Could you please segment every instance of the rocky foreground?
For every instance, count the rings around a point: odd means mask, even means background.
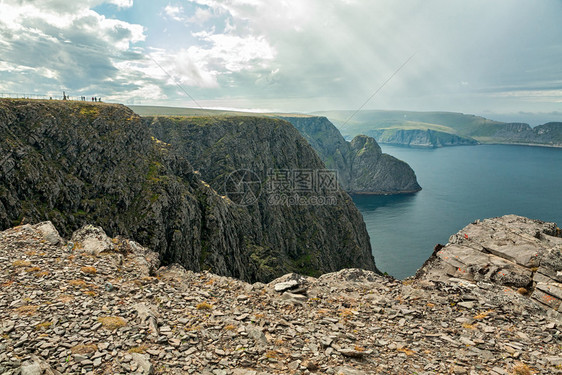
[[[562,372],[561,326],[548,307],[510,287],[483,280],[471,282],[451,277],[445,280],[412,279],[401,282],[366,271],[349,269],[312,279],[290,274],[267,284],[252,284],[207,273],[194,273],[175,265],[158,269],[158,255],[124,238],[108,238],[99,227],[86,226],[75,233],[68,243],[49,222],[35,225],[24,225],[0,232],[0,374],[36,374],[273,374],[554,374]]]

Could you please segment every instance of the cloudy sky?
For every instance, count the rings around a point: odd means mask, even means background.
[[[477,113],[562,112],[562,0],[275,0],[0,0],[0,93],[23,93],[60,96],[63,90],[73,96],[101,96],[104,100],[133,104],[296,111],[304,112],[334,109],[357,109],[395,72],[393,77],[364,108],[373,109],[442,110]]]

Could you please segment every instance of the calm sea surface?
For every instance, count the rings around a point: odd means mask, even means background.
[[[355,196],[354,202],[362,213],[370,236],[376,263],[380,270],[398,278],[412,276],[430,255],[436,243],[446,244],[450,236],[475,220],[509,214],[516,214],[546,221],[553,221],[562,227],[562,149],[520,146],[496,145],[463,146],[433,149],[420,149],[382,145],[383,151],[409,163],[416,173],[423,191],[410,195],[374,196]]]

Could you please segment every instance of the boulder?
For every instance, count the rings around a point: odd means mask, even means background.
[[[115,245],[100,226],[86,225],[73,233],[71,240],[74,244],[74,249],[79,251],[98,256],[102,252],[115,250]]]
[[[57,245],[63,243],[64,241],[59,234],[59,233],[52,223],[53,222],[47,221],[36,224],[31,227],[38,231],[39,231],[48,242],[53,245]]]

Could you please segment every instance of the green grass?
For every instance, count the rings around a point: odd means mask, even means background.
[[[497,125],[503,123],[476,116],[467,114],[448,112],[429,112],[395,111],[368,110],[357,113],[350,121],[346,120],[354,113],[351,111],[337,111],[317,112],[314,114],[328,117],[340,130],[345,135],[352,136],[366,133],[370,130],[389,129],[421,130],[425,130],[429,129],[464,136],[470,136],[475,132],[480,132],[485,128],[493,128]]]

